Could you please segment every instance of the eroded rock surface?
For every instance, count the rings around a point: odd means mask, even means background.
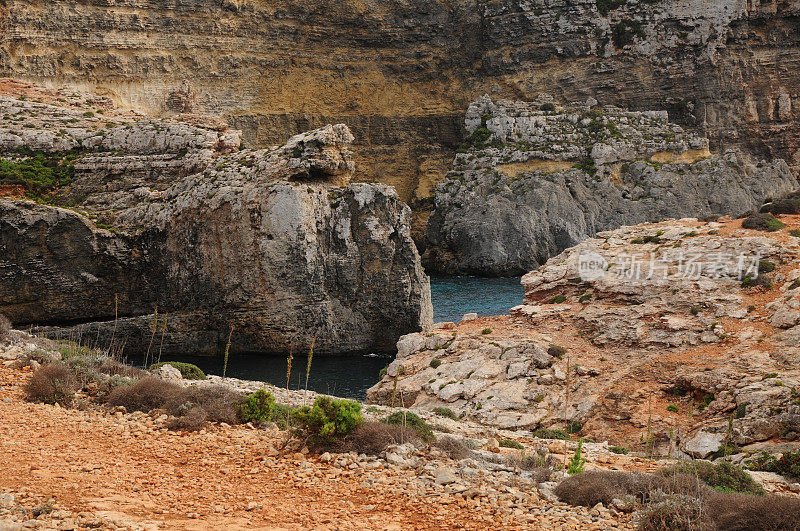
[[[380,403],[403,402],[430,409],[443,406],[492,426],[522,429],[564,429],[568,424],[583,436],[667,455],[705,457],[718,452],[736,453],[738,448],[754,450],[779,442],[795,447],[800,433],[800,374],[796,369],[800,345],[797,321],[787,317],[797,311],[800,294],[800,239],[792,235],[800,225],[798,216],[780,216],[788,227],[773,233],[741,229],[741,220],[703,223],[693,219],[637,225],[603,233],[561,253],[522,278],[526,293],[524,303],[512,309],[509,316],[465,321],[455,327],[444,323],[428,333],[404,336],[398,344],[398,355],[381,381],[368,391],[368,400]]]
[[[0,311],[18,325],[44,325],[46,333],[74,337],[90,337],[100,345],[126,341],[125,352],[138,353],[153,344],[154,329],[165,352],[217,353],[225,344],[232,328],[232,352],[286,351],[293,347],[306,350],[316,336],[316,351],[326,353],[392,348],[399,335],[428,326],[432,317],[429,284],[410,234],[410,212],[391,187],[379,184],[348,184],[355,166],[348,148],[354,138],[346,126],[336,125],[297,135],[281,146],[260,150],[239,150],[239,134],[214,121],[195,116],[173,121],[144,120],[114,112],[100,114],[68,106],[0,97],[0,143],[10,161],[24,160],[28,154],[17,151],[22,146],[41,154],[70,151],[76,157],[72,176],[46,196],[48,200],[70,209],[0,198]]]
[[[545,95],[533,102],[493,101],[486,95],[471,105],[465,118],[469,148],[456,156],[452,170],[436,190],[435,209],[428,221],[425,260],[428,268],[449,273],[507,275],[521,274],[546,261],[550,257],[603,230],[660,219],[742,213],[759,207],[765,199],[784,196],[797,188],[797,181],[788,165],[782,160],[756,162],[736,149],[712,155],[708,140],[686,132],[679,126],[669,122],[667,112],[631,112],[608,106],[601,107],[591,100],[586,104],[561,106]]]

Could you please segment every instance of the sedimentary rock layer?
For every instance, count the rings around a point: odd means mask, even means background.
[[[767,158],[781,157],[795,167],[800,163],[800,136],[797,119],[800,77],[800,4],[795,0],[648,1],[544,0],[369,1],[360,3],[313,0],[160,1],[152,0],[62,0],[55,2],[8,0],[0,9],[0,72],[11,76],[101,91],[118,102],[151,114],[192,110],[226,115],[254,147],[277,143],[293,134],[329,123],[347,123],[357,139],[361,178],[395,185],[403,200],[413,200],[418,210],[425,209],[434,184],[444,176],[460,138],[461,116],[468,103],[485,92],[507,99],[533,99],[541,92],[555,93],[566,102],[595,97],[603,103],[638,110],[668,110],[671,119],[709,138],[714,151],[740,146]]]
[[[486,95],[471,105],[464,120],[469,136],[464,149],[456,156],[452,170],[436,188],[435,207],[427,226],[426,267],[449,273],[508,275],[522,274],[559,252],[603,230],[660,219],[742,213],[760,207],[765,199],[781,197],[798,188],[793,172],[783,160],[755,161],[739,150],[711,153],[708,139],[686,132],[683,128],[668,121],[667,112],[632,112],[609,106],[597,106],[594,99],[583,105],[561,105],[545,95],[532,102],[493,101]]]
[[[222,128],[130,118],[7,98],[0,100],[5,119],[0,119],[0,146],[13,148],[34,146],[40,154],[71,149],[75,173],[45,198],[69,209],[14,199],[0,199],[0,310],[19,326],[41,325],[47,334],[88,340],[104,349],[113,339],[129,353],[145,352],[156,341],[164,352],[216,353],[223,348],[232,329],[232,352],[277,352],[309,348],[316,336],[315,351],[329,353],[375,349],[390,350],[399,335],[429,325],[432,318],[429,284],[409,232],[410,210],[390,187],[380,184],[348,184],[354,166],[348,147],[353,137],[345,125],[330,126],[290,138],[284,145],[264,150],[238,150],[238,133]],[[18,151],[8,155],[10,161],[26,161],[32,153]],[[62,128],[52,128],[61,119]]]

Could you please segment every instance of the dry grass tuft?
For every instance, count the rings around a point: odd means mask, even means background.
[[[168,422],[166,426],[168,429],[178,431],[197,431],[203,428],[205,424],[209,419],[205,409],[196,406],[188,410],[184,415],[175,418]]]
[[[559,499],[571,505],[592,507],[598,503],[608,506],[614,498],[620,498],[626,495],[632,495],[640,499],[644,499],[652,488],[656,480],[655,476],[646,474],[611,471],[588,471],[570,477],[564,480],[555,488],[554,492]]]
[[[162,408],[165,404],[179,401],[183,390],[180,386],[152,377],[148,377],[130,385],[124,385],[116,388],[109,393],[106,402],[109,406],[123,406],[129,411],[138,411],[147,412],[157,408]]]
[[[447,436],[440,436],[433,445],[443,450],[452,460],[459,460],[467,458],[471,455],[471,451],[467,445],[461,440],[455,437]]]
[[[415,429],[394,425],[389,425],[379,422],[366,421],[362,423],[347,435],[320,449],[340,453],[351,452],[362,453],[370,455],[378,455],[390,445],[395,444],[402,444],[410,442],[416,444],[421,442],[421,437]]]
[[[70,406],[74,398],[74,394],[79,387],[76,379],[67,366],[60,362],[55,362],[43,366],[35,371],[25,388],[26,395],[30,401],[52,404],[58,403],[63,406]]]

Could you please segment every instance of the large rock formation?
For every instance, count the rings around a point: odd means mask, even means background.
[[[398,342],[398,354],[381,381],[368,391],[368,400],[380,403],[402,403],[424,408],[445,407],[494,426],[524,429],[563,429],[568,424],[582,436],[675,456],[682,451],[699,458],[718,451],[737,454],[737,446],[754,452],[768,443],[796,441],[800,438],[800,408],[797,397],[800,381],[797,365],[800,354],[800,238],[800,216],[781,216],[787,227],[775,234],[742,229],[742,220],[703,223],[693,219],[641,225],[605,232],[566,251],[524,277],[525,303],[512,309],[509,316],[472,320],[456,326],[444,323],[428,333],[406,335]]]
[[[427,207],[434,184],[445,175],[460,139],[461,117],[469,102],[487,91],[497,98],[531,100],[541,92],[557,93],[565,102],[595,97],[603,103],[636,110],[668,110],[671,119],[710,138],[714,152],[741,146],[763,158],[782,157],[796,168],[800,162],[799,96],[800,60],[797,0],[661,0],[570,0],[454,0],[368,1],[356,4],[342,0],[235,1],[63,0],[56,2],[8,0],[0,5],[0,74],[97,91],[148,114],[194,111],[226,115],[253,146],[265,146],[327,123],[347,123],[357,139],[361,178],[395,184],[403,200],[414,200],[418,211]]]
[[[19,326],[41,325],[49,335],[84,339],[101,347],[124,342],[126,353],[144,352],[154,340],[164,352],[213,353],[224,347],[232,328],[232,352],[281,352],[308,348],[316,336],[315,350],[324,354],[372,349],[391,350],[399,335],[428,326],[432,318],[429,284],[409,231],[410,212],[391,187],[380,184],[347,184],[354,168],[348,147],[354,137],[345,125],[329,126],[293,137],[282,146],[261,150],[238,150],[238,133],[212,121],[206,128],[184,122],[142,120],[111,109],[101,115],[86,110],[82,100],[53,105],[0,97],[0,145],[4,151],[26,148],[37,151],[7,154],[10,162],[32,161],[31,155],[50,160],[73,159],[65,178],[44,198],[71,209],[0,198],[0,310]]]
[[[798,187],[790,167],[782,160],[755,163],[737,149],[714,156],[709,149],[709,142],[669,122],[666,112],[628,112],[611,106],[599,107],[591,100],[585,105],[558,106],[546,95],[533,102],[493,101],[486,95],[470,106],[464,123],[470,135],[462,152],[456,156],[453,169],[436,190],[435,209],[428,221],[426,263],[431,269],[452,273],[507,275],[522,274],[559,252],[603,230],[660,219],[742,213],[759,207],[765,199],[784,196]]]

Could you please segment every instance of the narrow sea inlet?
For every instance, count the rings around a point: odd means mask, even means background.
[[[519,277],[508,278],[452,277],[431,277],[431,286],[435,322],[449,321],[458,322],[465,313],[476,312],[480,317],[506,314],[510,308],[522,302],[523,292]],[[314,356],[308,383],[309,390],[362,400],[368,388],[378,381],[380,371],[390,363],[394,356],[393,352],[364,354],[356,353],[333,356]],[[272,355],[266,356],[232,356],[229,360],[226,375],[234,378],[263,381],[282,387],[286,385],[286,358]],[[172,356],[168,360],[195,363],[207,374],[221,375],[223,371],[223,361],[221,357],[212,358],[190,355]],[[306,353],[295,353],[289,385],[293,390],[305,387]]]

